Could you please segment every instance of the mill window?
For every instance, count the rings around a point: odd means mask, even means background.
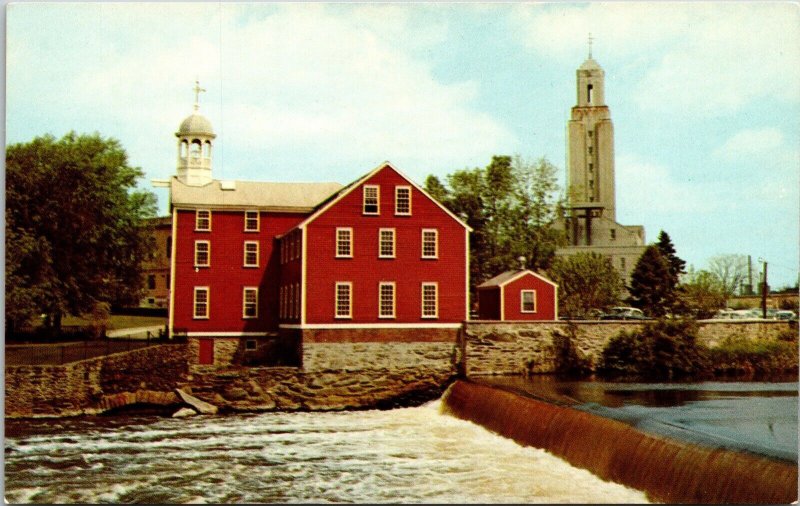
[[[397,186],[395,189],[395,215],[411,215],[411,187],[407,186]]]
[[[353,254],[352,247],[352,241],[353,233],[352,228],[336,228],[336,258],[352,258]]]
[[[434,259],[438,258],[438,229],[422,229],[422,258]]]
[[[210,241],[195,241],[195,267],[210,267]]]
[[[351,318],[351,308],[352,306],[351,302],[352,282],[337,282],[335,285],[335,318]]]
[[[381,282],[379,285],[379,318],[395,318],[395,282]]]
[[[245,211],[244,231],[249,232],[255,232],[259,231],[259,211]]]
[[[375,185],[365,185],[363,188],[363,214],[368,215],[379,215],[379,186]]]
[[[196,218],[195,231],[211,231],[211,210],[196,210]]]
[[[257,318],[258,294],[258,288],[252,287],[245,287],[243,290],[243,318],[248,319],[252,319]]]
[[[521,313],[536,313],[536,290],[521,290]]]
[[[379,230],[379,258],[395,258],[395,229],[391,228],[383,228]]]
[[[194,294],[193,317],[196,319],[209,319],[209,287],[194,287]]]
[[[259,263],[259,245],[258,241],[244,241],[244,267],[258,267]]]
[[[421,314],[422,318],[438,318],[438,283],[422,283],[421,288]]]

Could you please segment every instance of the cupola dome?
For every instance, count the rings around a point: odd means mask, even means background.
[[[215,137],[211,123],[206,117],[196,112],[195,112],[183,120],[176,134],[178,137],[186,135],[198,134],[211,137]]]

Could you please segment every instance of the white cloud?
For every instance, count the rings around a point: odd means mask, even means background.
[[[525,45],[534,51],[557,59],[586,52],[588,32],[596,38],[594,55],[607,69],[612,62],[618,69],[635,66],[642,77],[631,98],[642,108],[660,113],[718,115],[738,111],[746,104],[769,97],[793,103],[800,101],[800,9],[797,4],[786,2],[682,2],[621,2],[607,3],[593,2],[586,5],[521,5],[516,9],[514,25],[521,33]]]
[[[743,157],[748,158],[757,157],[773,153],[784,145],[784,135],[779,129],[773,128],[762,128],[760,129],[746,129],[738,132],[732,136],[727,140],[712,153],[714,157],[730,160],[735,160]]]

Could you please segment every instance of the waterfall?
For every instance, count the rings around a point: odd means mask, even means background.
[[[651,500],[670,503],[757,503],[780,504],[797,501],[798,473],[796,464],[728,449],[697,445],[642,432],[624,423],[566,407],[558,406],[475,383],[457,380],[443,396],[443,408],[448,414],[473,422],[522,444],[546,450],[574,465],[588,470],[601,478],[645,491]]]

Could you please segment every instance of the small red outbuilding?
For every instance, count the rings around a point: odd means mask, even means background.
[[[526,320],[549,321],[557,320],[558,316],[557,301],[558,285],[546,278],[530,270],[507,271],[483,283],[477,287],[478,294],[479,318],[483,320]]]

